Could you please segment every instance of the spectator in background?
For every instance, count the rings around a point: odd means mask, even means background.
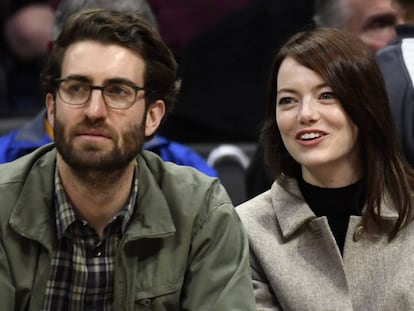
[[[395,25],[402,23],[403,19],[398,10],[393,4],[391,0],[315,0],[315,21],[317,26],[332,27],[346,30],[357,35],[371,50],[375,52],[387,45],[389,41],[396,37]]]
[[[51,29],[54,17],[54,13],[46,0],[2,0],[0,7],[0,21],[2,32],[0,38],[0,117],[19,116],[31,116],[37,113],[43,106],[41,103],[40,72],[46,58],[48,49],[48,45],[51,40]]]
[[[388,46],[384,48],[377,53],[377,60],[381,68],[387,89],[393,114],[399,131],[399,135],[403,150],[406,157],[412,166],[414,166],[414,0],[393,0],[399,6],[405,20],[404,24],[396,26],[397,38],[391,41]]]
[[[153,28],[157,29],[157,23],[153,13],[152,9],[146,0],[135,0],[137,1],[127,0],[116,1],[110,0],[76,0],[72,1],[66,0],[59,0],[57,2],[52,0],[51,5],[55,7],[56,15],[52,28],[52,36],[53,40],[57,39],[64,24],[71,15],[82,9],[91,8],[104,8],[113,9],[122,12],[139,12]]]
[[[0,138],[0,163],[8,162],[28,153],[41,146],[53,140],[53,131],[46,118],[46,111],[44,108],[37,116],[21,127],[1,137]],[[119,0],[115,1],[109,0],[61,0],[56,10],[56,18],[53,27],[53,38],[57,39],[63,25],[72,14],[84,8],[92,8],[96,7],[113,9],[125,12],[140,12],[144,18],[146,18],[150,24],[156,27],[155,19],[149,6],[145,0]],[[206,162],[204,158],[188,147],[169,140],[161,136],[157,135],[152,139],[144,144],[144,148],[152,151],[160,155],[164,160],[173,162],[178,164],[192,166],[205,173],[211,176],[217,176],[217,172],[210,166]]]
[[[394,6],[391,0],[315,0],[314,7],[314,20],[317,27],[332,27],[346,30],[356,35],[374,52],[380,48],[384,47],[389,41],[395,37],[395,26],[403,20],[398,8]],[[258,149],[253,156],[247,171],[246,186],[247,197],[251,198],[269,188],[273,182],[273,178],[269,172],[269,168],[265,166],[263,158],[263,149],[259,143]]]
[[[263,134],[266,161],[271,168],[274,181],[271,189],[236,208],[248,232],[250,249],[250,262],[258,310],[344,310],[367,311],[390,310],[406,311],[414,310],[414,257],[411,252],[414,241],[414,173],[401,154],[382,75],[371,50],[355,35],[345,31],[331,28],[320,28],[293,36],[278,52],[270,69],[271,73]]]
[[[139,309],[204,311],[211,310],[230,310],[255,311],[248,261],[247,238],[229,198],[217,179],[209,177],[193,169],[165,162],[153,153],[141,150],[142,142],[154,135],[163,117],[174,105],[178,85],[175,59],[157,32],[137,14],[98,9],[81,10],[68,20],[53,47],[42,75],[45,89],[48,118],[55,133],[55,144],[44,146],[27,156],[0,166],[0,299],[3,310],[128,310]]]

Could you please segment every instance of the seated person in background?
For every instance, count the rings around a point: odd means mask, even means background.
[[[0,163],[8,162],[28,153],[41,146],[52,141],[53,137],[53,132],[46,118],[46,111],[42,110],[34,119],[21,127],[0,138]],[[116,1],[100,0],[62,0],[56,10],[56,18],[53,27],[53,36],[55,40],[59,34],[64,23],[69,17],[69,16],[83,8],[107,8],[125,12],[140,12],[150,24],[156,27],[155,20],[151,10],[148,4],[145,0],[120,0]],[[161,156],[164,160],[173,162],[178,164],[192,166],[205,173],[210,176],[217,177],[217,171],[208,165],[203,157],[187,146],[171,141],[161,136],[157,135],[152,139],[144,144],[143,148],[154,152]]]
[[[376,56],[384,78],[392,110],[399,132],[400,141],[402,145],[404,153],[410,164],[414,167],[414,60],[414,0],[393,0],[400,8],[401,12],[404,17],[405,23],[396,26],[397,37],[389,43],[389,45],[378,52]]]
[[[89,9],[72,16],[65,25],[51,52],[42,75],[48,118],[54,131],[54,143],[41,147],[31,154],[0,166],[0,195],[2,202],[0,213],[0,301],[4,310],[129,310],[144,308],[154,310],[255,310],[248,260],[248,244],[245,232],[227,194],[217,179],[209,177],[193,169],[165,162],[152,152],[141,151],[142,143],[154,135],[165,114],[172,109],[177,91],[177,65],[171,52],[160,38],[158,33],[138,15],[100,9]]]
[[[265,157],[272,170],[274,181],[271,189],[235,208],[248,232],[251,255],[250,260],[257,306],[258,310],[348,310],[363,311],[394,310],[405,311],[414,310],[414,257],[411,252],[414,242],[413,203],[414,173],[401,154],[383,79],[373,54],[359,38],[348,32],[331,28],[322,28],[295,35],[279,50],[272,65],[266,118],[262,131]]]
[[[396,37],[395,25],[403,23],[403,17],[397,7],[392,4],[393,0],[315,0],[315,14],[314,19],[317,27],[332,27],[346,30],[358,36],[368,48],[375,52],[387,45],[390,40]]]
[[[0,117],[17,116],[32,116],[38,112],[43,106],[41,100],[40,73],[45,61],[48,50],[48,45],[51,40],[51,34],[54,15],[54,11],[48,4],[48,0],[1,0],[0,9],[0,24],[1,28],[0,41]]]

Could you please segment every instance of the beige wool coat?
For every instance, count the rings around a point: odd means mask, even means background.
[[[248,232],[250,247],[250,258],[257,309],[263,311],[273,310],[296,311],[343,311],[347,310],[370,311],[403,311],[414,310],[414,224],[412,223],[402,230],[396,238],[389,242],[386,234],[368,234],[361,224],[361,216],[351,216],[342,257],[333,235],[329,227],[326,217],[316,217],[304,200],[295,179],[282,177],[280,181],[274,183],[270,190],[235,208]],[[395,222],[396,213],[387,202],[383,214],[383,224],[385,229],[391,228]]]

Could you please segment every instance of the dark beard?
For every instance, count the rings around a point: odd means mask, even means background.
[[[91,120],[86,118],[65,136],[64,126],[55,114],[54,133],[54,139],[57,150],[63,159],[76,175],[81,176],[88,179],[102,177],[111,174],[116,174],[125,169],[128,165],[139,153],[145,138],[145,113],[142,122],[136,126],[131,126],[122,136],[124,145],[122,150],[118,145],[119,138],[113,130],[102,120]],[[114,143],[114,146],[112,150],[103,154],[99,144],[92,142],[83,144],[81,149],[73,147],[73,138],[78,128],[100,129],[110,133]]]

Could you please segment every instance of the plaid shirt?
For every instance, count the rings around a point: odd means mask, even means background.
[[[102,311],[111,310],[113,299],[113,280],[115,259],[120,240],[133,213],[138,189],[137,170],[136,168],[134,182],[130,196],[125,206],[105,227],[102,241],[95,230],[85,221],[80,219],[66,196],[57,171],[55,169],[55,198],[58,245],[52,256],[51,273],[46,286],[44,302],[42,310],[57,310],[61,311],[68,310],[97,310]]]

